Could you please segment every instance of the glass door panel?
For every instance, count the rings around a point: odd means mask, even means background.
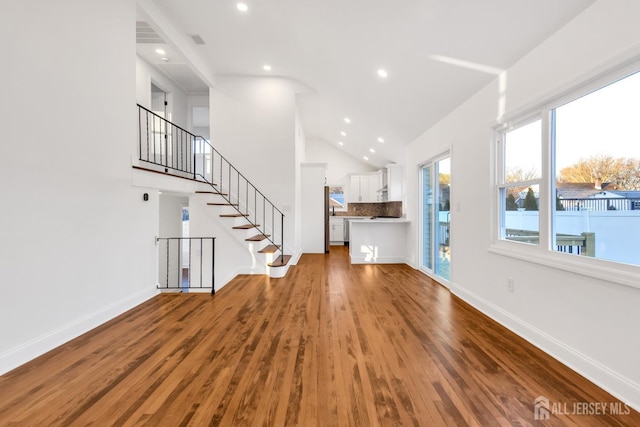
[[[438,178],[438,189],[434,206],[438,214],[434,216],[438,223],[434,225],[438,231],[434,236],[433,252],[438,254],[435,260],[435,266],[434,273],[450,282],[450,182],[451,178],[450,171],[450,158],[448,157],[438,161],[435,165],[436,175]]]
[[[440,277],[446,282],[450,282],[450,233],[451,229],[450,218],[450,184],[451,180],[450,169],[450,157],[446,156],[422,166],[421,173],[421,240],[420,244],[421,252],[421,269]]]
[[[422,239],[421,243],[422,251],[422,268],[432,271],[433,269],[432,243],[433,227],[433,195],[432,176],[431,171],[432,167],[430,165],[422,168]]]

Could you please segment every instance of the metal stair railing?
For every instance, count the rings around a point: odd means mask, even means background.
[[[271,201],[216,149],[210,143],[206,138],[194,134],[174,124],[150,110],[138,104],[139,116],[139,160],[164,168],[166,173],[170,172],[180,176],[189,177],[207,184],[212,188],[212,192],[222,197],[228,205],[233,207],[238,214],[243,216],[252,227],[276,248],[284,260],[284,214]]]

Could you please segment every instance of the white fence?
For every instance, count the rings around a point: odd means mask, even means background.
[[[556,212],[556,233],[565,234],[579,235],[583,232],[595,232],[595,257],[629,264],[640,265],[640,211],[636,210],[626,211],[562,211]],[[539,211],[505,211],[505,228],[528,230],[538,230],[538,223]]]

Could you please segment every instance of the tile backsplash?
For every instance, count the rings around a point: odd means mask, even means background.
[[[378,202],[368,203],[362,202],[352,203],[348,203],[348,208],[346,212],[336,212],[336,216],[387,216],[402,217],[402,201],[392,201],[390,202]]]

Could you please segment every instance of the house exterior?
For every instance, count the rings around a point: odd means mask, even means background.
[[[619,190],[617,186],[613,183],[608,183],[597,182],[593,183],[558,183],[556,187],[557,189],[557,195],[564,210],[636,210],[640,208],[640,191],[629,191]]]
[[[0,372],[5,372],[97,326],[156,295],[157,266],[155,238],[159,233],[161,204],[159,188],[188,191],[165,178],[142,178],[131,170],[137,156],[137,83],[134,26],[137,19],[136,2],[130,0],[49,2],[30,0],[3,1],[0,26],[4,41],[1,110],[3,137],[0,165],[1,224]],[[406,147],[405,155],[408,264],[417,268],[419,256],[419,164],[448,150],[452,154],[450,291],[621,399],[640,409],[640,343],[636,329],[640,322],[640,270],[633,266],[582,268],[542,257],[517,255],[496,247],[491,231],[493,204],[491,159],[492,123],[505,114],[513,114],[544,95],[568,89],[614,66],[622,66],[640,58],[640,3],[635,0],[597,0],[584,12],[508,69],[506,83],[497,78]],[[212,124],[221,151],[238,160],[239,167],[258,181],[291,218],[286,239],[298,253],[300,245],[300,164],[304,162],[330,162],[329,149],[307,146],[295,105],[295,94],[306,89],[286,79],[224,78],[209,75]],[[264,110],[248,101],[263,84],[272,84],[281,106],[267,121],[277,124],[264,133]],[[272,151],[255,143],[257,134],[282,144]],[[515,277],[515,292],[506,292],[507,279]],[[228,250],[226,264],[241,250]],[[204,212],[190,212],[191,220]]]

